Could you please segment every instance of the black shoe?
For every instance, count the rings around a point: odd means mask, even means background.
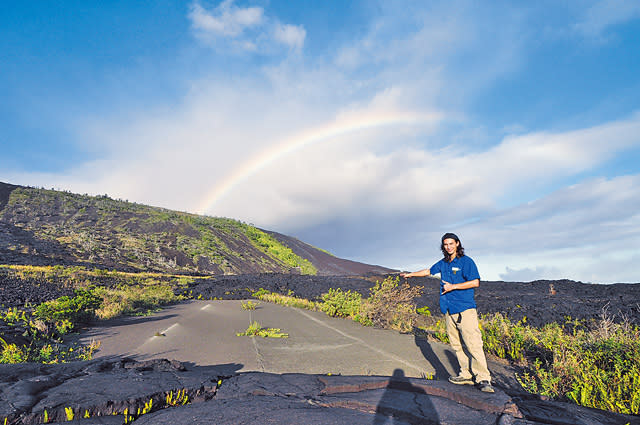
[[[452,376],[448,378],[449,382],[454,384],[463,385],[473,385],[474,383],[473,379],[471,378],[467,378],[459,376]]]
[[[489,393],[493,393],[495,392],[494,389],[489,381],[482,381],[478,383],[479,389],[483,392]]]

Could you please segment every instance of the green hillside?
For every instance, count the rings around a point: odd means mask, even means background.
[[[0,264],[82,265],[128,271],[150,271],[178,273],[230,274],[295,271],[304,274],[317,274],[317,268],[307,259],[303,258],[265,231],[233,219],[202,216],[132,203],[103,196],[82,195],[59,191],[17,186],[0,183]]]

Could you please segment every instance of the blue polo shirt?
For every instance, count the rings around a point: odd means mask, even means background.
[[[441,273],[441,284],[440,307],[442,313],[456,314],[471,308],[476,308],[474,288],[459,290],[454,290],[442,295],[444,285],[443,281],[454,284],[461,283],[480,278],[476,265],[472,259],[466,255],[461,257],[456,257],[452,262],[439,261],[430,268],[430,275]]]

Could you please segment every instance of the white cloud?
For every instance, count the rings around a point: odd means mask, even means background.
[[[519,241],[510,248],[511,252],[526,252],[531,249],[540,250],[564,249],[566,244],[589,246],[600,243],[604,238],[621,242],[635,240],[640,242],[640,200],[637,189],[640,185],[640,175],[617,177],[609,180],[602,178],[586,180],[578,184],[560,189],[545,197],[501,212],[468,227],[476,229],[474,233],[477,242],[481,241],[486,250],[499,249],[503,241],[515,238]],[[492,231],[488,232],[479,231],[484,226]]]
[[[257,26],[261,24],[263,20],[263,9],[257,7],[243,8],[239,8],[234,5],[232,0],[225,0],[218,5],[212,12],[208,12],[198,3],[193,3],[189,15],[194,29],[200,31],[214,35],[218,35],[234,37],[241,35],[245,29]]]
[[[483,164],[476,178],[483,178],[487,181],[493,181],[494,186],[505,188],[507,194],[520,183],[541,187],[560,178],[586,171],[613,158],[624,150],[640,146],[640,114],[636,113],[629,118],[582,129],[560,133],[540,132],[505,138],[499,145],[485,152],[459,159],[461,168],[471,167],[475,164]]]
[[[286,24],[281,24],[279,23],[275,25],[274,32],[274,38],[278,41],[286,45],[293,50],[300,51],[303,47],[306,35],[306,31],[302,26],[298,26]]]
[[[415,243],[404,236],[399,242],[397,236],[381,241],[380,245],[396,244],[389,249],[396,255],[388,258],[396,262],[386,264],[411,270],[430,266],[439,256],[437,249],[439,238],[445,231],[453,230],[460,236],[468,254],[477,262],[483,280],[529,281],[539,279],[570,279],[594,283],[640,282],[636,266],[640,256],[640,199],[637,189],[640,185],[640,174],[607,179],[601,178],[587,180],[573,186],[562,188],[542,198],[504,210],[487,211],[484,217],[465,224],[450,226],[439,220],[428,220]]]
[[[330,212],[347,216],[365,209],[392,214],[434,208],[445,198],[455,212],[451,216],[452,223],[473,212],[479,212],[509,203],[509,198],[523,187],[543,189],[559,180],[587,170],[634,146],[640,146],[640,115],[630,119],[585,129],[561,133],[538,133],[508,138],[498,145],[481,152],[460,148],[449,148],[441,150],[411,148],[398,143],[398,132],[417,129],[401,123],[388,132],[381,128],[338,135],[334,139],[289,156],[281,158],[258,176],[247,181],[218,206],[228,215],[247,214],[245,200],[259,198],[261,202],[250,211],[269,225],[291,224],[299,220],[309,226]],[[420,136],[429,139],[429,127],[422,127]],[[358,208],[347,208],[356,198]],[[411,205],[405,205],[404,199],[411,199]],[[283,181],[283,169],[288,177]]]
[[[262,7],[239,7],[234,4],[234,0],[224,0],[216,7],[209,11],[196,1],[192,5],[188,16],[191,22],[194,33],[199,39],[217,49],[231,51],[235,49],[263,54],[269,54],[277,51],[276,44],[285,45],[292,51],[298,52],[302,49],[306,35],[304,27],[300,25],[283,24],[278,19],[267,17]]]
[[[568,187],[559,189],[542,198],[491,214],[481,220],[460,227],[460,233],[464,234],[467,245],[475,247],[474,252],[489,264],[491,278],[496,280],[500,276],[512,276],[508,269],[517,270],[538,270],[529,274],[530,278],[567,278],[593,282],[640,281],[631,264],[626,258],[637,257],[640,247],[640,201],[637,189],[640,185],[640,174],[607,179],[603,178],[589,179]]]

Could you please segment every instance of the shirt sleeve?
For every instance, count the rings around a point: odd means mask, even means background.
[[[442,272],[441,266],[442,260],[440,260],[432,266],[429,270],[431,275],[437,274]]]
[[[476,279],[480,279],[480,277],[476,264],[471,258],[467,257],[467,261],[464,262],[463,266],[463,270],[462,270],[465,281],[468,281]]]

